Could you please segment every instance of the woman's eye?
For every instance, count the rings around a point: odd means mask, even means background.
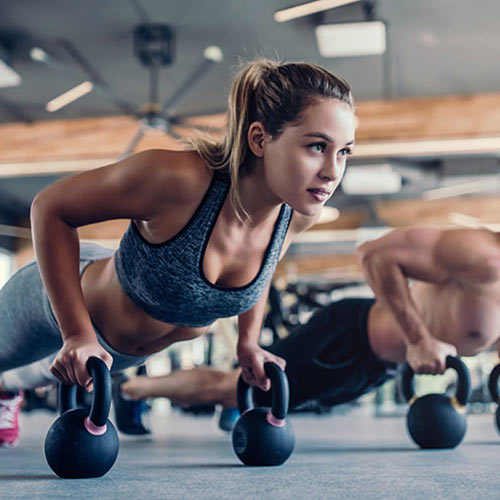
[[[344,148],[340,150],[339,153],[342,157],[350,156],[352,153],[352,149],[350,148]]]
[[[312,149],[313,151],[318,153],[322,153],[325,151],[326,147],[327,146],[323,143],[313,143],[315,144],[310,144],[308,147]]]

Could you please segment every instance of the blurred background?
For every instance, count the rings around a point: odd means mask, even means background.
[[[500,72],[498,61],[500,3],[495,0],[388,0],[309,2],[318,10],[286,10],[298,4],[288,0],[197,0],[172,1],[156,0],[18,1],[0,0],[0,284],[34,256],[30,238],[29,206],[36,193],[62,176],[108,164],[126,155],[149,148],[182,148],[180,140],[199,128],[220,136],[224,130],[226,101],[230,80],[240,63],[261,55],[286,61],[304,60],[317,63],[350,82],[357,102],[357,144],[341,187],[328,202],[322,221],[295,242],[277,270],[262,344],[284,335],[295,324],[304,321],[318,305],[347,296],[371,296],[353,256],[357,245],[397,227],[422,223],[497,228],[500,209],[499,161],[500,145]],[[213,335],[170,350],[151,362],[151,371],[158,374],[175,366],[186,367],[208,362],[230,366],[234,358],[235,324],[215,325]],[[490,411],[484,386],[484,375],[498,359],[492,351],[470,360],[477,411]],[[113,221],[81,228],[80,238],[115,248],[129,221]],[[389,414],[398,402],[392,384],[360,402],[380,414]],[[436,384],[436,376],[425,388]]]

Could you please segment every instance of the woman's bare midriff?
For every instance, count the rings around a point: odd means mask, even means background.
[[[500,288],[498,284],[472,288],[453,281],[444,285],[439,285],[417,282],[411,288],[412,297],[421,317],[432,336],[441,341],[454,345],[457,349],[459,355],[471,356],[491,346],[500,336]],[[406,358],[406,344],[400,327],[388,309],[378,302],[370,310],[368,322],[368,336],[373,350],[381,359],[402,363]]]
[[[82,274],[81,282],[86,305],[94,324],[109,344],[120,353],[143,356],[157,352],[176,342],[193,339],[206,333],[209,327],[193,327],[168,324],[153,318],[136,305],[125,293],[119,281],[115,268],[114,256],[90,263]],[[240,234],[229,230],[229,225],[220,228],[219,220],[225,216],[227,199],[205,250],[203,267],[206,279],[221,286],[231,287],[244,285],[252,281],[260,269],[271,235],[277,214],[274,213],[264,228],[240,230]],[[290,232],[284,245],[285,249],[290,237]]]
[[[94,324],[105,339],[112,347],[121,353],[140,356],[155,353],[179,341],[192,339],[205,334],[209,327],[202,327],[198,328],[169,324],[154,319],[137,306],[125,293],[120,284],[115,270],[114,257],[92,262],[85,270],[82,276],[81,281],[85,301],[92,320]]]

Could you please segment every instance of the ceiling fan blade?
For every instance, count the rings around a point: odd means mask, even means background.
[[[67,39],[62,39],[58,40],[58,45],[65,50],[65,51],[84,73],[88,75],[90,80],[98,91],[99,91],[125,113],[131,115],[137,116],[135,106],[120,96],[118,94],[102,77],[81,52]]]
[[[162,105],[162,113],[164,113],[180,100],[197,82],[213,65],[221,62],[223,58],[220,48],[211,45],[204,50],[204,58],[201,64],[193,70],[179,87],[177,91]]]
[[[118,159],[121,160],[130,155],[133,153],[137,145],[144,135],[144,128],[140,125],[139,129],[136,134],[132,139],[125,150],[119,157]]]
[[[169,127],[168,132],[167,130],[166,134],[172,137],[176,140],[178,141],[182,141],[185,134],[180,134],[175,128]]]

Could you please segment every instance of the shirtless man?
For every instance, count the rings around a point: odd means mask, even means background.
[[[335,405],[355,399],[394,376],[396,365],[407,360],[416,373],[438,374],[445,371],[446,355],[472,356],[492,346],[500,338],[500,234],[483,229],[448,229],[418,226],[394,230],[381,238],[362,244],[357,252],[366,280],[375,293],[376,299],[357,298],[340,300],[317,310],[307,323],[292,330],[289,336],[268,348],[271,352],[286,359],[292,407],[311,399],[325,396]],[[206,366],[186,371],[177,371],[163,377],[137,377],[124,382],[121,387],[122,393],[133,399],[160,396],[166,397],[179,404],[219,403],[228,406],[236,406],[235,389],[240,371],[222,372]],[[269,404],[270,394],[255,389],[257,404]]]

